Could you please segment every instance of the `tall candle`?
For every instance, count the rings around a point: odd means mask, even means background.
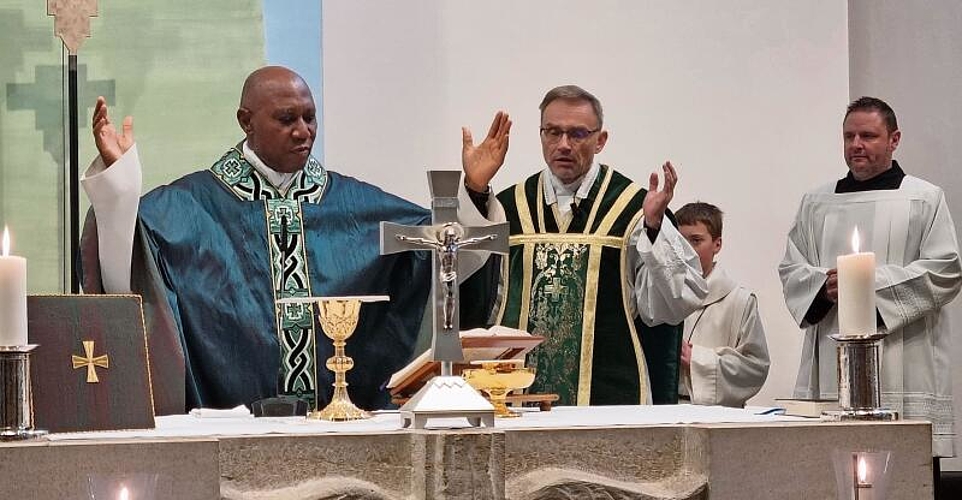
[[[876,333],[875,261],[875,255],[871,252],[859,252],[859,235],[856,227],[852,239],[853,254],[837,256],[838,288],[838,309],[839,331],[841,335],[870,335]]]
[[[10,239],[9,232],[5,226],[2,239],[2,255],[0,255],[0,346],[22,346],[27,345],[26,273],[26,259],[10,255]]]

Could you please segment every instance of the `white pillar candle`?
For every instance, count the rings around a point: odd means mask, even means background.
[[[27,345],[26,273],[26,258],[9,255],[10,249],[10,239],[8,231],[5,227],[2,239],[2,256],[0,256],[0,345],[7,346],[22,346]]]
[[[841,335],[870,335],[876,333],[875,261],[875,254],[871,252],[865,252],[859,253],[859,237],[857,227],[853,234],[852,240],[853,254],[837,256],[838,288],[838,309],[839,331]]]

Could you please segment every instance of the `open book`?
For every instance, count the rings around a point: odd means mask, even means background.
[[[480,328],[460,332],[462,347],[465,359],[463,363],[455,363],[454,374],[459,374],[461,369],[468,366],[472,361],[497,359],[512,359],[523,358],[526,353],[543,341],[544,337],[530,334],[522,330],[500,326],[494,326],[488,329]],[[392,376],[387,386],[393,396],[404,394],[412,394],[431,377],[440,372],[440,363],[432,360],[433,353],[430,348]]]

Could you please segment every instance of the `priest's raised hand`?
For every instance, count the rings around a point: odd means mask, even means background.
[[[508,114],[502,111],[497,111],[485,139],[479,144],[475,146],[471,132],[467,127],[462,127],[462,166],[465,173],[465,181],[468,188],[476,192],[485,192],[491,180],[503,164],[509,145],[509,134],[512,123]]]
[[[106,166],[110,166],[126,152],[127,152],[134,143],[133,126],[133,120],[132,116],[125,117],[122,123],[122,128],[119,134],[110,119],[105,98],[101,95],[96,102],[92,120],[92,129],[97,148]]]
[[[676,171],[669,160],[663,164],[664,185],[662,190],[658,190],[659,184],[659,180],[657,172],[651,172],[649,179],[649,187],[643,203],[643,211],[646,226],[652,229],[660,229],[663,218],[669,204],[673,197],[674,188],[677,183],[678,177]]]

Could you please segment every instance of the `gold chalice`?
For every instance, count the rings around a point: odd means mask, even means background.
[[[506,396],[512,391],[527,388],[533,383],[535,376],[535,369],[523,366],[524,359],[510,359],[508,360],[493,360],[473,361],[471,365],[480,365],[480,368],[467,368],[462,371],[462,376],[472,387],[487,394],[488,398],[495,408],[495,416],[501,418],[519,417],[521,414],[508,409],[505,403]]]
[[[308,413],[307,418],[331,421],[346,421],[366,419],[371,417],[370,413],[357,407],[350,399],[347,389],[346,372],[353,368],[354,362],[352,358],[346,355],[345,348],[347,339],[353,334],[359,319],[359,311],[362,302],[373,302],[390,300],[388,296],[346,296],[344,297],[304,297],[280,299],[276,302],[283,304],[290,303],[317,302],[318,307],[318,318],[325,335],[333,341],[334,355],[326,360],[326,367],[335,373],[334,392],[330,402],[323,410],[313,410]]]

